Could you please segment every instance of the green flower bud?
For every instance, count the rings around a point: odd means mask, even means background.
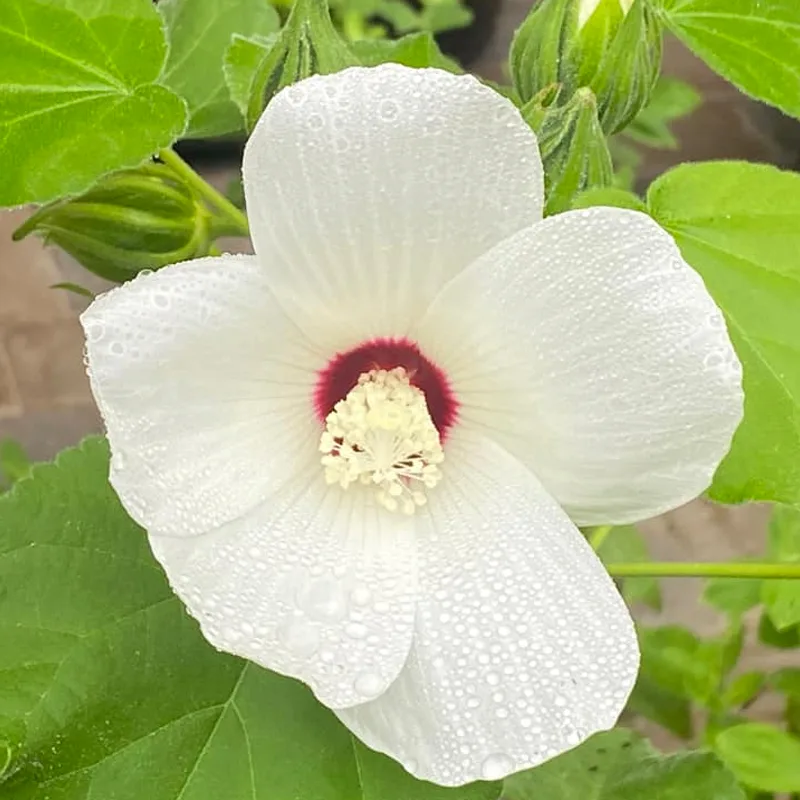
[[[153,270],[174,263],[208,254],[210,244],[215,236],[210,215],[166,165],[150,164],[137,169],[122,171],[108,176],[83,195],[58,201],[42,208],[27,220],[13,235],[16,241],[34,232],[43,237],[47,243],[59,246],[97,276],[120,283],[129,280],[142,270]]]
[[[580,88],[589,88],[597,99],[598,114],[603,131],[608,135],[621,130],[646,106],[660,71],[663,39],[661,24],[645,0],[541,0],[516,33],[511,50],[511,69],[516,91],[523,103],[527,103],[545,88],[555,85],[560,87],[557,103],[567,103]]]
[[[287,20],[270,49],[264,56],[256,70],[250,88],[250,96],[246,116],[247,130],[252,130],[267,104],[279,90],[314,74],[329,74],[360,63],[335,28],[331,19],[327,0],[296,0]]]
[[[613,166],[607,143],[598,118],[596,100],[590,89],[582,88],[564,105],[548,105],[557,89],[546,89],[522,109],[523,116],[537,134],[544,167],[546,196],[545,213],[549,215],[570,209],[574,197],[588,188],[609,186],[613,177]]]

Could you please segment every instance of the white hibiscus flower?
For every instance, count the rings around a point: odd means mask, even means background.
[[[215,646],[306,682],[358,737],[420,777],[446,785],[492,779],[539,763],[614,725],[635,680],[639,656],[631,619],[615,587],[575,525],[635,521],[680,505],[706,488],[742,414],[741,372],[721,314],[668,235],[644,214],[607,207],[568,213],[542,220],[543,172],[535,137],[512,104],[471,77],[387,65],[310,78],[280,93],[269,105],[246,147],[243,176],[256,256],[198,259],[142,277],[97,299],[84,316],[91,381],[112,444],[111,481],[131,516],[147,529],[153,550],[177,592]]]

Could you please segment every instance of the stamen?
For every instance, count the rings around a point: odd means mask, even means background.
[[[445,460],[439,434],[430,416],[423,391],[411,385],[405,369],[398,367],[390,371],[374,370],[361,375],[356,386],[338,403],[326,418],[326,427],[320,442],[321,462],[325,468],[325,478],[328,484],[339,484],[344,490],[355,482],[376,487],[378,501],[385,509],[411,514],[426,503],[425,489],[434,487],[443,477],[439,465]]]

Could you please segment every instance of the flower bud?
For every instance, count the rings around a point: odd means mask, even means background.
[[[97,276],[120,283],[129,280],[142,270],[151,270],[207,254],[213,237],[211,216],[167,166],[160,164],[149,164],[137,169],[122,171],[108,176],[83,195],[45,206],[28,219],[13,235],[16,241],[35,231],[48,243],[59,246]]]
[[[522,109],[523,116],[537,134],[545,172],[546,205],[544,212],[548,215],[568,210],[574,198],[586,189],[610,185],[613,177],[613,166],[606,139],[600,126],[595,98],[590,89],[583,88],[578,90],[566,104],[558,106],[546,104],[552,99],[553,90],[545,90]]]
[[[648,102],[655,82],[660,72],[662,47],[662,27],[655,14],[644,0],[540,0],[516,33],[511,50],[511,69],[516,91],[523,103],[527,103],[542,90],[553,85],[560,87],[557,104],[567,103],[581,87],[590,89],[596,98],[600,123],[604,132],[609,135],[624,128]]]
[[[327,0],[295,0],[286,22],[274,42],[257,67],[250,88],[250,96],[246,116],[247,129],[252,130],[272,97],[283,88],[315,74],[329,74],[360,63],[333,25]]]
[[[593,17],[599,6],[603,5],[604,0],[580,0],[578,12],[578,31],[582,30],[588,21]],[[629,12],[634,0],[614,0],[610,5],[609,13],[613,16],[618,16],[616,13],[618,8],[623,18]]]

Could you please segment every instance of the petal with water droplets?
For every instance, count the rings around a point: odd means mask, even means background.
[[[632,620],[610,577],[577,529],[529,471],[490,439],[457,427],[448,443],[445,480],[430,494],[428,511],[419,515],[419,597],[414,640],[407,663],[395,682],[375,701],[336,712],[368,746],[393,756],[416,776],[444,785],[459,785],[481,779],[495,779],[538,764],[576,746],[593,733],[613,727],[634,684],[638,668],[638,649]]]
[[[361,703],[380,694],[400,672],[411,643],[416,595],[416,555],[412,520],[402,515],[388,513],[374,502],[374,493],[359,485],[346,490],[326,486],[316,457],[300,475],[256,511],[211,533],[191,538],[165,537],[151,530],[150,542],[173,587],[200,624],[206,638],[216,647],[307,683],[325,705],[336,708]]]
[[[319,434],[311,400],[317,371],[325,362],[282,311],[268,287],[268,277],[259,263],[251,256],[226,256],[189,261],[142,276],[97,298],[81,318],[87,337],[87,365],[94,395],[105,422],[112,455],[110,480],[129,513],[140,525],[166,535],[189,536],[209,531],[251,510],[272,494],[316,451]]]
[[[743,410],[741,367],[727,333],[724,317],[706,290],[700,276],[683,261],[674,240],[647,215],[623,209],[596,208],[553,216],[501,243],[455,279],[443,291],[415,333],[427,354],[446,370],[460,403],[460,420],[484,431],[529,467],[578,524],[624,523],[654,516],[697,497],[710,483],[715,469],[727,451]]]
[[[244,184],[255,251],[276,277],[282,303],[314,339],[323,324],[325,341],[339,350],[363,339],[381,335],[403,336],[446,281],[499,241],[542,217],[543,173],[535,136],[512,103],[473,77],[431,69],[412,69],[393,63],[372,68],[352,68],[331,75],[315,76],[285,89],[270,102],[247,143],[243,165]],[[326,321],[333,316],[339,324],[332,342]]]

